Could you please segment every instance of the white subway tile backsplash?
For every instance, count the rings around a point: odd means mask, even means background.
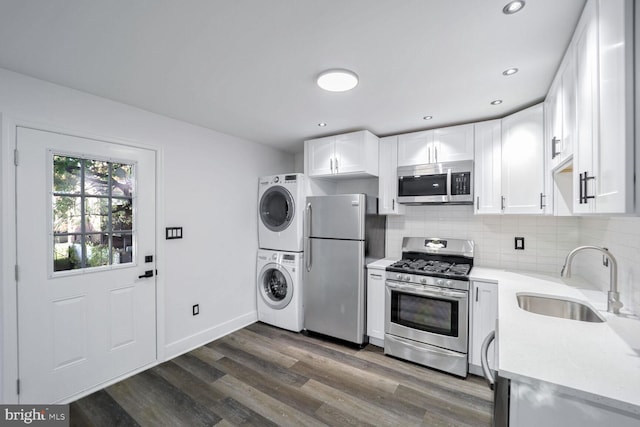
[[[570,246],[569,250],[578,245],[579,218],[561,218],[530,216],[473,215],[473,206],[464,205],[458,206],[444,205],[446,206],[407,206],[404,216],[387,217],[386,257],[401,258],[402,238],[406,236],[445,237],[475,240],[475,265],[486,267],[529,270],[544,272],[559,272],[564,254],[558,257],[558,248],[559,242]],[[525,237],[525,251],[514,250],[514,238],[516,237]],[[566,231],[561,238],[557,230],[560,225]]]

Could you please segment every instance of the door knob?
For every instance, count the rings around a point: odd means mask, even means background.
[[[139,278],[149,278],[154,276],[154,274],[153,270],[146,270],[144,274],[139,276]]]

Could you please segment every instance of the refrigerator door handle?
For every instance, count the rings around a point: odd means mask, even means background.
[[[305,242],[305,266],[307,271],[310,272],[312,264],[311,257],[311,244],[310,240],[311,230],[311,224],[312,212],[311,203],[307,203],[305,211],[305,217],[306,215],[305,221],[306,225]]]

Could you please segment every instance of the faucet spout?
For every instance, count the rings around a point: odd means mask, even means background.
[[[621,308],[623,307],[618,290],[617,277],[617,261],[607,248],[594,246],[581,246],[574,249],[567,254],[564,264],[560,273],[561,277],[571,277],[571,267],[573,259],[578,252],[589,249],[599,251],[610,260],[610,287],[608,292],[607,305],[607,311],[615,314],[619,314]]]

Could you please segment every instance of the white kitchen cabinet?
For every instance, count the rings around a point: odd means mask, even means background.
[[[379,176],[378,181],[379,185],[378,198],[378,205],[379,213],[383,215],[399,215],[404,214],[405,206],[397,203],[398,182],[397,173],[398,136],[390,136],[379,139]]]
[[[501,205],[501,148],[502,144],[501,127],[501,119],[475,123],[475,150],[474,178],[475,214],[499,214],[502,212]]]
[[[348,177],[352,178],[378,176],[378,137],[367,131],[359,131],[350,133],[308,140],[304,142],[305,158],[305,173],[310,177]]]
[[[466,124],[462,125],[449,127],[432,130],[399,135],[398,140],[398,166],[410,166],[422,164],[447,162],[465,160],[473,160],[474,138],[474,124]]]
[[[627,427],[637,427],[640,423],[640,416],[615,408],[608,406],[602,402],[595,403],[561,391],[556,385],[533,381],[529,382],[511,380],[510,385],[509,414],[509,425],[520,427],[556,426],[560,427],[599,427],[604,426]]]
[[[635,212],[634,199],[634,172],[633,101],[633,54],[632,49],[633,29],[632,17],[633,3],[629,0],[589,0],[586,5],[576,31],[574,39],[576,59],[576,106],[577,138],[574,150],[574,193],[573,211],[578,214],[599,213],[631,213]]]
[[[370,343],[380,347],[384,347],[384,336],[385,332],[384,328],[385,316],[385,266],[381,265],[370,265],[368,266],[367,287],[367,333]]]
[[[539,104],[513,114],[502,119],[502,208],[504,214],[544,214],[545,202],[544,173],[544,142],[543,133],[544,113],[543,104]]]
[[[493,282],[477,281],[472,281],[471,286],[472,293],[470,296],[471,301],[470,308],[470,329],[471,333],[469,343],[469,371],[477,375],[482,375],[481,362],[481,347],[484,340],[490,333],[496,329],[496,323],[498,316],[498,284]],[[496,370],[496,353],[494,343],[492,343],[489,348],[488,358],[489,364],[492,370]]]
[[[431,163],[434,135],[433,129],[428,131],[415,132],[413,133],[398,135],[398,153],[397,158],[398,166],[409,166],[421,164]]]

